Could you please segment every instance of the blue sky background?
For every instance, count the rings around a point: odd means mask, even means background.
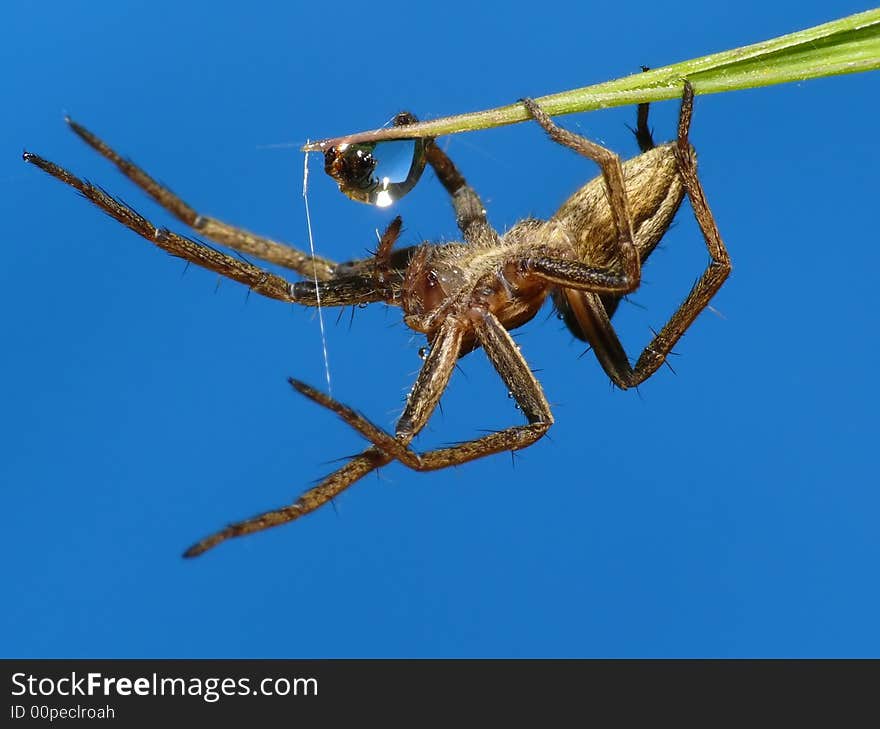
[[[38,4],[12,1],[0,9],[0,203],[4,228],[0,276],[0,473],[4,594],[0,643],[4,656],[136,657],[485,656],[877,656],[880,652],[878,425],[876,277],[880,262],[876,223],[880,78],[875,72],[697,99],[693,131],[706,192],[734,261],[734,276],[677,349],[676,376],[664,368],[637,393],[615,391],[594,359],[544,312],[520,331],[521,348],[541,379],[558,421],[548,437],[512,461],[506,454],[433,475],[390,466],[302,522],[226,544],[193,562],[178,557],[187,545],[226,523],[288,502],[363,443],[333,416],[289,391],[287,375],[323,385],[321,342],[315,313],[263,299],[153,249],[20,158],[23,147],[41,154],[119,194],[157,222],[179,227],[68,131],[61,118],[68,112],[171,186],[200,211],[305,246],[299,143],[312,138],[379,126],[403,107],[427,118],[488,107],[583,85],[772,37],[865,9],[857,2],[740,2],[734,6],[653,2],[492,6],[450,2],[426,11],[408,3],[358,4],[110,2]],[[528,124],[447,139],[449,152],[487,203],[491,221],[501,230],[527,214],[545,217],[597,170]],[[421,340],[403,326],[399,312],[377,306],[326,322],[334,394],[390,428],[418,369]],[[391,213],[359,205],[340,196],[313,159],[312,218],[318,251],[340,260],[362,255],[394,212],[404,215],[406,244],[456,235],[449,203],[431,174]],[[645,272],[645,285],[616,318],[632,357],[676,306],[706,261],[705,249],[688,207]],[[522,419],[481,352],[465,358],[419,446],[460,440]],[[564,124],[631,157],[634,108],[562,118]],[[652,126],[660,140],[672,137],[678,104],[654,107]]]

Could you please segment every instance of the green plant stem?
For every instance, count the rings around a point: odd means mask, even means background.
[[[766,41],[639,73],[611,81],[536,98],[549,115],[558,115],[681,97],[683,79],[690,79],[697,94],[709,94],[842,74],[880,69],[880,7],[824,24]],[[321,151],[327,147],[344,143],[367,143],[385,140],[436,136],[496,127],[524,121],[529,118],[523,105],[516,103],[488,110],[441,118],[409,126],[386,128],[317,141],[303,147],[303,151]]]

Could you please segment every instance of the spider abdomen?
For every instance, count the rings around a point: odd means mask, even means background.
[[[669,142],[622,163],[628,205],[633,227],[633,239],[642,262],[649,256],[671,223],[685,194],[675,156],[675,144]],[[617,250],[617,232],[608,198],[605,180],[599,175],[576,191],[559,209],[552,218],[578,234],[574,242],[578,258],[593,265],[608,265],[613,261]]]

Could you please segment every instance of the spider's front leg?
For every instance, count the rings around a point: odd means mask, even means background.
[[[325,280],[333,276],[336,265],[333,261],[306,253],[290,246],[259,235],[209,216],[200,214],[168,188],[159,183],[141,168],[122,156],[101,139],[77,122],[67,118],[67,122],[73,132],[102,156],[111,162],[127,177],[169,212],[200,235],[221,244],[272,263],[283,266],[311,279]]]
[[[111,217],[163,250],[247,286],[252,290],[267,297],[287,302],[297,302],[292,283],[277,275],[191,239],[155,225],[128,206],[104,192],[100,188],[77,177],[63,168],[35,154],[25,152],[23,158],[76,190]]]
[[[424,416],[415,422],[406,412],[398,422],[394,437],[349,407],[299,381],[291,379],[291,383],[297,390],[317,403],[331,410],[370,441],[378,449],[417,471],[438,470],[504,451],[514,451],[527,447],[542,437],[553,423],[552,413],[541,388],[510,334],[493,314],[486,312],[475,328],[476,337],[528,420],[528,424],[515,426],[460,444],[419,454],[409,448],[409,443],[422,427],[439,399],[439,393],[435,387],[436,398],[430,401],[430,409],[417,404],[423,396],[417,385],[407,404],[407,410],[414,408]],[[467,324],[450,319],[444,326],[452,326],[462,331]],[[441,385],[446,386],[449,376]]]

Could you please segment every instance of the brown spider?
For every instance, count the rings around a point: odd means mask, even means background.
[[[695,153],[688,140],[694,93],[685,81],[676,141],[655,147],[647,125],[647,104],[640,106],[636,135],[643,153],[623,164],[615,153],[557,126],[533,100],[522,101],[532,116],[553,139],[599,164],[602,174],[575,192],[549,220],[524,219],[501,236],[489,225],[481,200],[438,146],[427,142],[423,152],[451,197],[463,242],[421,245],[393,250],[401,227],[400,217],[388,225],[374,257],[338,264],[201,215],[77,123],[68,119],[71,129],[174,215],[208,239],[293,270],[310,280],[291,283],[280,276],[151,223],[129,207],[49,161],[27,152],[23,158],[74,188],[116,220],[168,252],[239,282],[268,297],[309,306],[342,306],[380,301],[402,307],[407,326],[426,335],[430,348],[393,434],[387,433],[345,405],[293,378],[289,383],[302,394],[333,411],[373,444],[291,504],[230,525],[190,547],[183,556],[195,557],[225,540],[289,522],[317,509],[362,477],[396,459],[418,471],[441,469],[495,453],[521,449],[541,438],[554,421],[545,395],[508,331],[532,319],[549,295],[574,336],[588,342],[613,382],[622,388],[633,387],[652,375],[728,276],[731,265],[697,176]],[[649,256],[669,226],[686,192],[712,259],[690,293],[632,366],[609,320],[622,297],[639,286],[641,263]],[[529,421],[455,446],[418,454],[409,447],[434,411],[460,356],[481,346]]]

